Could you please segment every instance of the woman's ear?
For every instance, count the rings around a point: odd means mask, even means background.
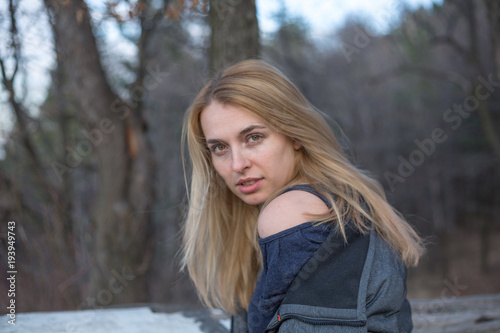
[[[293,142],[292,141],[293,145],[293,148],[297,151],[301,149],[302,147],[302,146],[298,140],[294,139],[292,140]]]

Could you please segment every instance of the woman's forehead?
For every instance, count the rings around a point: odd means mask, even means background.
[[[227,104],[222,104],[217,102],[213,102],[203,110],[200,115],[200,121],[203,133],[207,138],[215,135],[227,133],[238,133],[250,126],[268,127],[268,124],[263,119],[244,108],[238,106]]]

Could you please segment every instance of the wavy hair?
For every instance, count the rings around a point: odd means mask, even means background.
[[[408,266],[416,265],[424,250],[422,240],[398,212],[387,202],[383,189],[380,184],[355,166],[348,160],[331,129],[320,112],[313,107],[291,81],[276,68],[260,60],[246,60],[232,66],[217,75],[202,88],[185,114],[183,129],[183,153],[186,143],[191,161],[191,176],[188,183],[186,156],[182,156],[188,195],[188,206],[183,227],[182,267],[187,269],[201,298],[207,306],[221,308],[232,313],[248,307],[255,285],[261,264],[261,255],[258,247],[256,225],[259,208],[246,204],[234,195],[213,168],[200,123],[200,113],[213,101],[226,105],[238,106],[259,117],[273,129],[300,143],[302,147],[296,160],[296,175],[287,186],[300,183],[309,184],[328,198],[332,208],[325,216],[316,216],[315,221],[333,223],[345,237],[345,224],[351,223],[362,232],[366,232],[373,226],[380,236],[399,253],[402,260]],[[267,200],[264,206],[277,195],[279,190]]]

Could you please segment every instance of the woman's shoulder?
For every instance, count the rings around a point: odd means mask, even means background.
[[[273,199],[261,212],[258,219],[258,231],[261,238],[267,237],[290,228],[300,225],[311,220],[311,215],[318,215],[327,213],[329,209],[323,200],[317,195],[301,189],[294,190],[289,190]]]

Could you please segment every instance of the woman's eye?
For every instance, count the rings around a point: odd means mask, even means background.
[[[247,140],[251,143],[255,143],[261,140],[262,138],[262,136],[257,134],[253,134],[255,135],[250,135]]]
[[[215,144],[217,145],[213,145],[210,149],[213,153],[220,153],[225,149],[225,145],[221,144]]]

